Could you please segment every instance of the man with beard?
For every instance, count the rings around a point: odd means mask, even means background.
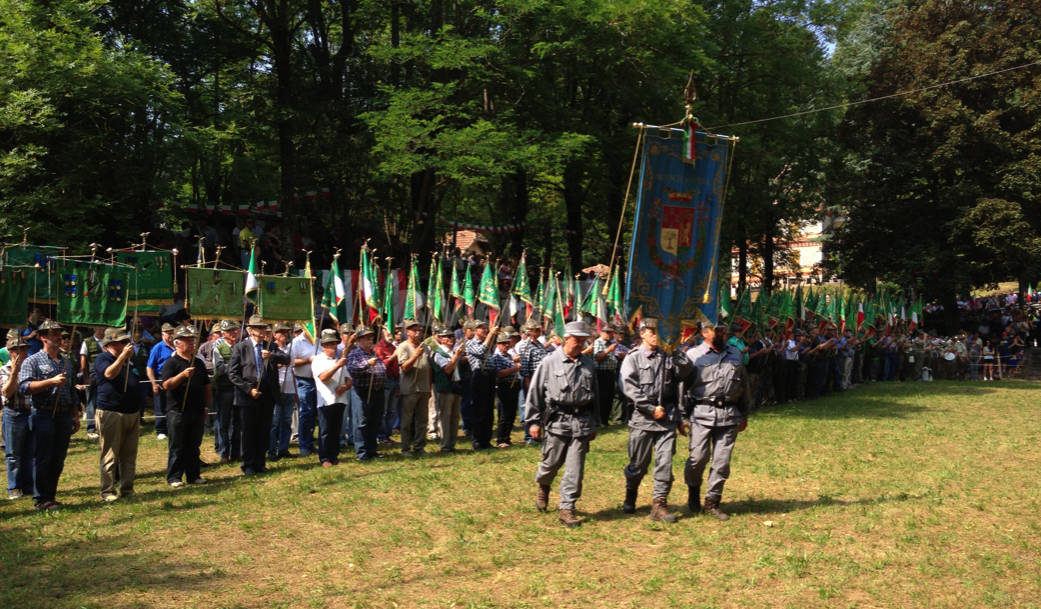
[[[701,512],[700,491],[703,474],[711,456],[712,465],[705,494],[704,511],[723,521],[730,519],[719,507],[724,485],[729,475],[731,455],[738,433],[746,428],[748,408],[747,376],[742,361],[742,353],[737,347],[727,344],[726,324],[706,324],[702,329],[703,343],[687,351],[687,355],[694,365],[695,371],[685,392],[684,409],[690,420],[690,441],[689,456],[685,466],[685,480],[688,487],[688,506],[692,513]]]

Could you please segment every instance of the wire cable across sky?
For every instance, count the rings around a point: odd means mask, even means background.
[[[940,88],[960,83],[989,77],[1003,73],[1041,65],[1041,61],[1036,61],[1031,63],[1019,65],[990,72],[935,84],[923,87],[862,100],[843,103],[821,108],[814,108],[797,112],[760,119],[725,124],[706,128],[713,131],[724,128],[754,124],[790,118],[875,102]]]

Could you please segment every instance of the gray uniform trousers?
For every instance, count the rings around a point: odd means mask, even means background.
[[[536,472],[535,481],[541,485],[551,485],[560,467],[564,465],[564,471],[559,490],[560,498],[559,509],[574,509],[576,501],[581,497],[585,459],[589,450],[590,436],[578,437],[558,434],[547,430],[542,443],[542,459]]]
[[[667,498],[673,484],[672,459],[675,453],[676,437],[676,430],[654,431],[634,428],[630,428],[628,451],[630,462],[623,468],[627,489],[637,489],[646,473],[653,454],[654,460],[653,483],[653,498]]]
[[[721,500],[724,485],[729,476],[731,455],[738,435],[737,425],[717,427],[707,427],[692,419],[690,428],[689,449],[689,457],[686,462],[684,473],[686,485],[693,487],[700,486],[706,466],[711,455],[712,466],[709,473],[708,484],[705,494],[706,499]]]

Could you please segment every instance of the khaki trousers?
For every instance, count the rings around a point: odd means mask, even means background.
[[[115,486],[118,478],[121,496],[133,493],[133,484],[136,471],[136,463],[140,425],[139,413],[123,413],[98,409],[95,415],[97,430],[100,437],[100,477],[102,497],[116,494]]]

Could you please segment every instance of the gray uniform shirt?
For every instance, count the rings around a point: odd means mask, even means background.
[[[686,358],[672,358],[659,349],[649,351],[642,347],[628,354],[622,362],[619,374],[621,387],[624,395],[634,402],[634,410],[629,421],[629,427],[651,431],[665,431],[675,429],[682,416],[678,402],[678,382],[690,374],[692,368]],[[659,420],[653,418],[654,407],[658,405],[664,406],[665,416]]]
[[[594,434],[597,427],[597,387],[594,362],[589,356],[581,355],[576,359],[569,358],[562,349],[556,349],[544,357],[536,369],[528,389],[525,404],[525,424],[543,425],[542,414],[547,412],[546,431],[560,436],[583,437]]]
[[[736,425],[745,420],[747,411],[747,376],[742,361],[742,354],[735,346],[729,345],[721,352],[712,351],[708,343],[704,343],[687,351],[687,356],[693,363],[695,370],[686,390],[686,400],[693,405],[692,419],[705,427],[720,427]],[[718,407],[710,403],[722,403]]]

